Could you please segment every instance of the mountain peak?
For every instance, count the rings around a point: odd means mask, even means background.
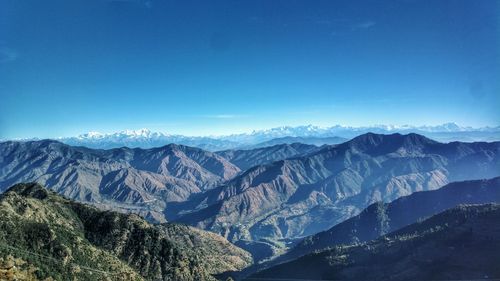
[[[146,128],[142,128],[137,130],[132,130],[128,129],[121,131],[113,133],[102,133],[95,131],[91,131],[87,133],[79,135],[76,139],[87,140],[97,140],[111,138],[129,138],[133,139],[142,138],[156,138],[160,137],[169,136],[167,134],[160,132],[153,132]]]
[[[141,137],[146,137],[150,136],[152,132],[148,129],[144,128],[137,130],[128,130],[122,131],[122,135],[123,134],[130,136]]]
[[[378,154],[384,154],[398,151],[399,149],[403,149],[407,151],[415,151],[420,150],[429,145],[438,143],[422,135],[414,133],[404,134],[397,133],[391,134],[379,134],[370,132],[356,137],[344,144],[348,146],[346,147],[354,148],[361,151]]]
[[[434,143],[436,142],[422,135],[416,133],[402,134],[398,133],[388,134],[381,134],[370,132],[361,135],[354,138],[348,142],[359,143],[378,144],[384,142],[403,142],[409,144],[417,144]]]

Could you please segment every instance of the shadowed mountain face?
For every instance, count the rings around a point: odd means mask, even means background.
[[[332,136],[334,137],[285,137],[277,138],[250,146],[256,148],[272,146],[280,144],[291,144],[298,143],[317,146],[330,145],[339,144],[349,140],[347,138]]]
[[[364,209],[361,213],[337,225],[326,231],[307,237],[301,242],[284,255],[260,267],[261,268],[291,260],[310,253],[343,244],[345,245],[373,240],[386,233],[391,232],[461,204],[473,204],[500,203],[500,176],[494,179],[457,182],[451,183],[437,190],[412,193],[408,196],[402,197],[390,203],[377,202]]]
[[[108,150],[95,150],[78,147],[73,147],[54,141],[38,141],[36,142],[8,142],[0,143],[0,190],[4,190],[12,184],[20,182],[36,181],[70,198],[80,201],[90,202],[102,207],[135,212],[155,221],[164,221],[163,211],[166,203],[186,200],[191,195],[212,188],[233,177],[240,171],[237,167],[218,155],[200,149],[171,144],[163,147],[151,149],[135,149],[123,148]]]
[[[238,270],[248,265],[251,261],[251,256],[246,252],[236,247],[218,235],[182,225],[170,224],[152,225],[135,215],[127,215],[115,212],[101,211],[93,207],[67,200],[37,184],[17,184],[0,196],[0,259],[4,259],[9,254],[24,261],[36,269],[36,275],[43,280],[47,277],[52,277],[56,280],[91,280],[111,278],[111,280],[216,280],[210,276],[229,270]]]
[[[330,280],[467,280],[489,278],[500,278],[500,269],[497,264],[500,259],[500,205],[463,205],[458,207],[445,211],[422,222],[413,224],[390,234],[368,243],[359,245],[340,246],[318,253],[307,255],[291,262],[282,264],[254,275],[247,280],[275,280],[281,278],[308,279],[319,280],[323,279]]]
[[[276,241],[282,239],[293,239],[322,231],[354,215],[367,206],[377,201],[390,201],[417,191],[434,190],[452,181],[468,179],[490,178],[500,175],[500,143],[439,143],[415,134],[403,135],[397,134],[389,135],[365,134],[343,144],[324,147],[320,150],[302,157],[291,158],[251,168],[222,186],[208,191],[197,196],[183,207],[185,212],[178,220],[219,233],[233,241],[241,240],[256,241],[263,239]]]
[[[228,150],[217,152],[215,152],[237,166],[242,170],[246,170],[254,166],[265,164],[310,153],[319,149],[317,146],[298,143],[294,143],[290,144],[279,144],[265,147],[246,150]]]

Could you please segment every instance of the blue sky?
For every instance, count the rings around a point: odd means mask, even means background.
[[[72,136],[88,131],[109,132],[140,128],[191,135],[225,134],[278,126],[311,124],[323,126],[338,124],[350,125],[393,124],[429,125],[450,122],[474,126],[500,125],[500,105],[500,1],[292,1],[191,1],[133,0],[37,1],[0,0],[0,138]]]

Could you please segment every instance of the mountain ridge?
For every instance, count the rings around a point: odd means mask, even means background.
[[[49,187],[70,198],[95,204],[102,207],[113,206],[117,209],[132,210],[150,219],[164,223],[165,219],[162,214],[166,202],[187,200],[190,195],[214,187],[240,172],[238,168],[223,158],[211,152],[185,146],[169,145],[152,149],[137,149],[123,148],[107,150],[95,150],[83,147],[74,147],[52,140],[35,142],[8,142],[0,143],[0,191],[18,182],[36,181]]]

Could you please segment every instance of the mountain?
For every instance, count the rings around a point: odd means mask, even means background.
[[[370,133],[355,138],[345,143],[326,147],[307,155],[278,161],[268,164],[252,167],[221,186],[196,195],[191,201],[180,204],[178,212],[179,216],[172,219],[218,233],[234,242],[239,241],[272,242],[272,255],[276,255],[295,240],[327,229],[355,215],[372,203],[379,201],[388,202],[417,191],[434,190],[450,182],[472,179],[491,178],[500,175],[500,142],[488,143],[440,143],[416,134],[403,135],[399,134],[383,135]]]
[[[256,148],[272,146],[282,144],[291,144],[298,143],[318,146],[327,145],[339,144],[349,140],[341,137],[332,136],[334,137],[283,137],[272,139],[271,140],[256,144],[250,147]]]
[[[250,255],[217,235],[182,225],[170,224],[152,225],[135,215],[127,215],[115,212],[101,211],[93,207],[68,200],[34,183],[15,185],[0,196],[0,261],[18,260],[18,266],[26,268],[40,279],[51,277],[56,280],[91,280],[112,278],[114,280],[216,280],[211,276],[229,270],[238,270],[248,265],[251,261]]]
[[[338,245],[365,242],[375,239],[382,235],[399,229],[461,204],[473,204],[500,203],[500,177],[491,179],[457,182],[451,183],[437,190],[416,192],[408,196],[404,196],[389,203],[378,202],[371,205],[355,216],[329,229],[306,238],[284,255],[271,262],[275,264],[294,259],[304,255]]]
[[[273,139],[287,137],[311,137],[324,138],[333,137],[352,138],[370,132],[382,134],[388,134],[399,133],[403,134],[416,133],[438,140],[445,141],[441,138],[457,141],[467,139],[467,141],[485,141],[500,140],[500,126],[476,128],[460,126],[454,123],[446,123],[441,125],[431,126],[415,126],[405,125],[401,126],[389,125],[378,125],[357,127],[338,125],[327,127],[322,127],[310,125],[293,127],[289,126],[278,127],[265,130],[256,130],[245,134],[235,134],[227,136],[221,136],[220,139],[230,141],[242,143],[258,143]]]
[[[172,144],[157,148],[147,149],[120,148],[109,150],[97,150],[80,147],[74,147],[51,140],[18,142],[8,142],[0,143],[0,192],[15,183],[35,181],[48,187],[69,198],[85,202],[89,202],[101,207],[137,213],[153,221],[165,222],[163,211],[169,202],[185,201],[192,195],[217,186],[238,174],[241,170],[220,156],[201,149]]]
[[[171,143],[175,143],[183,145],[196,147],[211,151],[248,148],[254,148],[278,144],[300,142],[306,144],[322,145],[327,144],[336,144],[365,133],[371,132],[383,134],[402,133],[400,134],[417,133],[442,142],[461,141],[471,142],[476,141],[500,141],[500,127],[488,127],[476,128],[459,126],[453,122],[435,126],[408,126],[380,125],[357,127],[337,125],[329,127],[322,127],[310,125],[293,127],[285,126],[262,130],[256,130],[249,133],[245,133],[220,136],[187,136],[157,132],[153,132],[147,129],[131,130],[105,134],[97,132],[91,132],[74,137],[62,137],[55,140],[74,146],[83,146],[91,148],[106,149],[124,147],[135,147],[146,148],[159,147]]]
[[[57,140],[72,146],[83,146],[98,149],[107,149],[124,147],[139,148],[151,148],[164,146],[171,143],[197,147],[213,151],[236,147],[240,144],[229,140],[225,140],[208,137],[192,137],[180,135],[173,135],[160,132],[153,132],[147,129],[141,129],[139,130],[129,130],[108,134],[104,134],[97,132],[91,132],[74,137],[57,138]]]
[[[289,263],[285,263],[253,275],[248,280],[285,280],[291,279],[337,280],[471,280],[500,278],[500,270],[498,263],[500,256],[500,205],[462,205],[438,214],[418,223],[413,224],[368,243],[338,246],[322,252],[310,254]]]
[[[318,149],[317,146],[298,143],[293,143],[291,144],[281,144],[245,150],[228,150],[217,152],[215,152],[237,166],[244,171],[251,167],[285,159],[305,154],[310,153]]]

